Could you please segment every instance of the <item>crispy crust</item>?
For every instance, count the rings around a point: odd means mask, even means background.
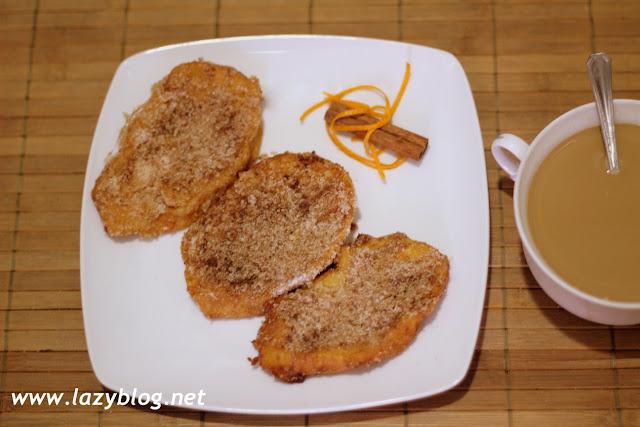
[[[332,262],[349,232],[354,213],[355,193],[349,174],[341,167],[312,153],[301,154],[285,153],[261,161],[245,172],[241,173],[239,178],[202,218],[189,227],[183,238],[182,249],[188,291],[206,316],[212,318],[236,318],[262,315],[266,302],[311,280]]]
[[[120,133],[119,151],[108,160],[92,191],[92,196],[107,233],[113,236],[137,235],[151,237],[186,227],[199,217],[212,198],[218,195],[235,180],[238,172],[247,168],[259,142],[262,107],[262,93],[257,79],[247,77],[233,68],[214,64],[200,60],[178,65],[161,81],[154,85],[150,98],[133,112]]]
[[[435,308],[446,287],[449,271],[448,259],[434,248],[424,243],[413,241],[400,232],[379,238],[360,235],[354,244],[344,247],[338,256],[335,268],[327,271],[307,286],[276,299],[267,307],[265,320],[254,343],[259,355],[253,361],[282,381],[289,382],[302,382],[307,376],[337,373],[378,363],[402,352],[415,338],[423,322]]]

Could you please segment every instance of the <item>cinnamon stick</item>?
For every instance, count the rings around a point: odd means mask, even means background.
[[[391,124],[388,124],[376,130],[371,135],[370,142],[382,148],[391,150],[400,156],[409,158],[415,160],[420,160],[426,149],[428,142],[427,138]],[[347,125],[363,125],[376,123],[379,119],[371,115],[358,115],[337,119],[336,124]],[[324,117],[326,122],[330,123],[337,114],[350,108],[342,103],[332,102],[326,112]],[[363,138],[366,132],[362,131],[353,131],[351,133]]]

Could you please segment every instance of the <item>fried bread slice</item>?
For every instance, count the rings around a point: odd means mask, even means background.
[[[337,258],[335,268],[329,269],[308,285],[274,300],[266,309],[265,318],[254,344],[259,354],[253,361],[282,381],[289,382],[302,382],[307,376],[336,373],[374,364],[397,355],[410,345],[424,320],[434,309],[448,283],[449,265],[447,257],[425,243],[414,241],[401,233],[376,238],[360,234],[353,244],[343,247]]]
[[[108,160],[92,191],[92,196],[107,232],[113,236],[139,235],[149,237],[186,227],[196,219],[211,200],[234,181],[239,171],[247,168],[256,150],[262,114],[262,93],[257,79],[247,77],[233,68],[200,60],[178,65],[162,80],[153,86],[150,98],[132,113],[120,133],[119,151]]]
[[[332,262],[349,233],[354,214],[355,192],[349,174],[340,166],[311,153],[299,154],[285,153],[260,161],[247,171],[240,174],[239,178],[202,218],[189,227],[182,240],[182,253],[188,290],[205,315],[211,318],[235,318],[262,315],[266,302],[313,279]]]

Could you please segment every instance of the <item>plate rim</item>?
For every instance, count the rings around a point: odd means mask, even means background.
[[[84,291],[86,280],[84,271],[87,257],[85,244],[87,204],[91,202],[91,190],[94,184],[86,179],[89,168],[95,161],[93,147],[98,129],[106,110],[107,100],[118,75],[129,63],[140,57],[167,50],[199,45],[222,44],[243,41],[280,40],[326,40],[351,41],[403,46],[424,50],[436,51],[452,60],[461,71],[466,90],[472,98],[471,106],[476,125],[474,130],[480,142],[479,153],[482,166],[481,171],[483,185],[480,202],[485,219],[481,232],[481,239],[486,242],[481,262],[483,273],[478,279],[485,283],[481,290],[481,301],[486,297],[490,251],[490,213],[486,161],[479,118],[473,93],[465,70],[458,58],[450,52],[437,48],[394,40],[366,37],[322,34],[277,34],[275,35],[257,35],[228,37],[197,40],[160,46],[132,54],[120,62],[112,77],[101,108],[92,137],[85,170],[81,204],[79,237],[80,243],[79,257],[80,261],[80,288],[83,322],[83,328],[89,359],[94,375],[103,386],[115,392],[122,391],[131,395],[132,390],[128,387],[116,387],[96,368],[89,340],[86,306],[87,293]],[[161,406],[181,408],[189,410],[238,414],[275,416],[288,415],[301,415],[343,412],[397,404],[434,396],[448,391],[462,382],[467,375],[476,350],[482,320],[483,304],[479,304],[480,308],[474,327],[474,348],[469,354],[460,375],[446,385],[420,393],[392,398],[358,403],[305,409],[255,409],[207,405],[199,406],[182,404]],[[140,393],[146,391],[133,387]]]

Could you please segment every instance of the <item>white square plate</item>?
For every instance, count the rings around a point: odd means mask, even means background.
[[[202,41],[160,48],[134,55],[120,65],[108,91],[93,139],[84,186],[81,226],[81,285],[85,330],[92,366],[100,382],[110,389],[153,393],[194,392],[205,390],[205,404],[196,409],[227,412],[285,414],[339,411],[400,402],[436,394],[454,386],[464,378],[473,355],[482,313],[488,264],[489,236],[489,213],[483,145],[472,95],[463,69],[454,56],[443,51],[396,42],[344,37],[304,36],[269,36]],[[451,258],[450,285],[436,313],[427,322],[414,343],[399,356],[373,369],[354,373],[311,378],[300,384],[283,384],[246,361],[256,353],[251,344],[263,319],[207,321],[187,293],[179,247],[182,231],[150,241],[134,239],[119,241],[108,238],[89,194],[109,152],[117,148],[118,135],[127,114],[148,98],[152,84],[164,77],[177,64],[199,58],[231,66],[260,79],[265,98],[262,153],[311,150],[346,167],[355,183],[359,210],[358,231],[376,236],[399,231],[435,246]],[[429,148],[420,164],[409,164],[389,172],[385,185],[374,172],[340,153],[327,138],[321,112],[316,112],[301,125],[297,117],[311,104],[322,99],[322,91],[336,91],[356,84],[373,83],[394,96],[401,82],[406,61],[412,63],[411,81],[394,119],[397,124],[429,138]]]

